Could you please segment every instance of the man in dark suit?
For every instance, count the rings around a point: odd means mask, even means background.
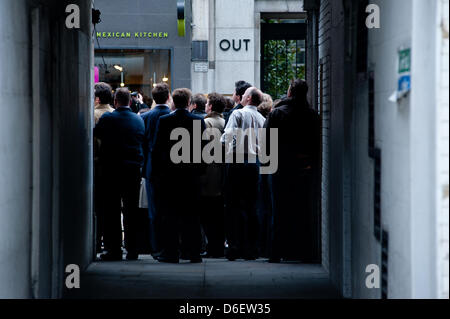
[[[183,246],[183,252],[191,262],[201,262],[200,252],[201,246],[201,235],[198,206],[200,183],[200,176],[205,172],[201,157],[202,143],[202,134],[206,127],[203,119],[190,113],[187,109],[191,96],[190,89],[176,89],[172,95],[173,103],[176,109],[173,113],[160,117],[157,127],[155,141],[152,153],[152,169],[151,178],[157,180],[161,189],[160,195],[163,207],[163,231],[164,237],[162,254],[156,259],[162,262],[178,263],[180,252],[179,235]]]
[[[196,115],[204,119],[207,115],[205,109],[207,101],[206,97],[202,94],[197,94],[192,97],[189,108],[192,114]]]
[[[165,83],[159,83],[152,89],[152,95],[156,105],[151,111],[147,112],[142,115],[145,125],[145,132],[143,148],[144,150],[144,162],[143,175],[146,180],[146,186],[148,201],[148,206],[150,225],[150,240],[152,248],[152,254],[155,258],[161,250],[161,209],[159,204],[160,196],[155,196],[155,193],[159,193],[158,184],[151,177],[152,167],[151,154],[155,138],[156,128],[159,118],[170,113],[170,87]]]
[[[128,88],[118,88],[115,94],[114,104],[116,109],[113,113],[105,113],[100,119],[94,130],[94,136],[101,141],[99,160],[105,169],[105,185],[108,185],[108,193],[104,230],[104,242],[107,253],[101,255],[101,259],[107,261],[122,259],[122,248],[121,203],[123,203],[123,210],[125,237],[125,246],[128,260],[138,260],[136,237],[139,195],[141,176],[141,169],[144,157],[142,147],[145,129],[143,120],[130,109],[131,96]]]
[[[224,124],[227,124],[230,117],[232,113],[236,110],[242,109],[243,105],[241,104],[242,98],[248,88],[249,88],[253,86],[249,83],[244,81],[237,81],[235,84],[235,90],[233,94],[233,100],[235,101],[236,105],[236,106],[226,113],[224,111],[224,116],[226,123]]]
[[[315,257],[313,249],[314,245],[313,240],[314,229],[318,227],[314,223],[314,213],[311,202],[314,198],[315,184],[319,163],[320,139],[320,117],[309,105],[307,98],[308,87],[305,81],[298,79],[292,82],[288,92],[288,98],[280,102],[276,108],[269,115],[264,127],[278,129],[278,170],[269,177],[272,199],[272,223],[271,228],[272,238],[269,262],[280,262],[280,259],[309,261]]]

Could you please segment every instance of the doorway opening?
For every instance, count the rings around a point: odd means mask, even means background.
[[[306,21],[302,15],[298,15],[288,16],[280,18],[271,14],[261,14],[261,86],[263,91],[271,95],[274,100],[286,97],[286,92],[291,80],[298,78],[305,79],[306,71]]]

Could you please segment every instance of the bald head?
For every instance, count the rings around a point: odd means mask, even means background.
[[[246,90],[246,91],[242,99],[241,105],[242,104],[243,106],[250,105],[258,107],[262,102],[263,100],[263,95],[261,91],[255,87],[251,87]]]

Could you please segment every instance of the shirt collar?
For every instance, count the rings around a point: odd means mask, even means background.
[[[166,104],[159,104],[155,105],[155,107],[164,108],[164,107],[168,108],[170,107]]]
[[[110,109],[112,107],[108,104],[97,104],[95,107],[95,109],[100,110],[106,109]]]
[[[190,112],[186,109],[188,108],[176,108],[174,112],[179,113],[188,113]]]
[[[243,108],[246,109],[257,110],[257,107],[252,105],[247,105]]]
[[[218,118],[223,118],[223,115],[220,113],[213,111],[211,111],[205,118],[205,119],[208,118],[215,118],[220,117]]]

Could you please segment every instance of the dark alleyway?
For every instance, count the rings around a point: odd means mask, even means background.
[[[177,264],[163,264],[155,261],[150,257],[146,256],[138,261],[126,262],[95,262],[90,265],[85,274],[81,276],[80,288],[67,292],[67,298],[111,298],[116,299],[131,298],[166,298],[175,299],[208,298],[238,298],[275,299],[279,298],[288,299],[315,299],[338,298],[340,294],[332,287],[327,274],[320,265],[287,263],[281,264],[270,264],[261,259],[253,262],[245,261],[230,262],[225,259],[205,259],[202,264],[181,263]]]

